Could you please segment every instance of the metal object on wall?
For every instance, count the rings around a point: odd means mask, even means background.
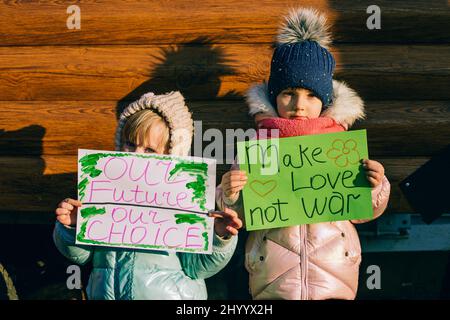
[[[417,214],[403,213],[405,214],[385,214],[376,220],[366,225],[358,225],[357,227],[363,252],[399,252],[422,251],[450,251],[450,214],[444,214],[429,225],[423,222],[421,217]]]

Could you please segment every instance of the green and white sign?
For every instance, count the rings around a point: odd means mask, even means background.
[[[214,219],[207,216],[207,212],[215,208],[215,187],[216,161],[212,159],[151,154],[144,154],[80,149],[78,153],[78,199],[84,204],[78,212],[76,244],[155,250],[176,251],[199,253],[212,253],[212,247]]]

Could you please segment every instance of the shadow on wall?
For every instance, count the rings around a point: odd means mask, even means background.
[[[77,173],[45,175],[45,161],[42,156],[43,140],[46,129],[36,124],[13,131],[0,130],[0,154],[4,159],[0,171],[2,178],[0,197],[0,202],[10,204],[7,211],[0,209],[3,224],[0,224],[0,261],[8,271],[16,287],[19,299],[80,299],[82,293],[78,290],[68,290],[65,283],[67,278],[66,269],[71,263],[63,258],[53,245],[52,234],[54,215],[54,209],[61,200],[67,197],[76,198]],[[222,76],[232,75],[236,72],[227,64],[231,61],[224,49],[214,44],[213,39],[199,38],[189,43],[162,48],[159,56],[154,58],[161,62],[153,69],[148,79],[121,99],[117,104],[116,112],[117,118],[123,108],[143,94],[151,91],[160,94],[175,90],[181,91],[187,101],[204,94],[208,97],[217,97],[209,100],[234,100],[243,98],[234,92],[230,92],[218,98]],[[229,265],[217,275],[207,280],[208,291],[210,299],[247,298],[247,282],[243,268],[243,255],[235,255]],[[83,283],[87,284],[90,266],[82,267]],[[39,212],[33,208],[53,208],[47,212]],[[229,279],[238,280],[231,288]],[[24,204],[18,195],[28,200]],[[239,245],[243,249],[243,241]]]
[[[188,102],[198,97],[205,96],[214,98],[208,100],[225,100],[243,98],[233,90],[219,98],[218,96],[221,84],[221,77],[226,76],[234,75],[238,72],[228,65],[231,61],[230,57],[225,53],[225,49],[215,44],[213,39],[202,37],[184,44],[162,47],[158,56],[151,57],[159,62],[149,75],[149,79],[141,84],[135,89],[118,101],[116,112],[118,118],[123,109],[132,101],[137,99],[144,94],[150,92],[157,94],[161,94],[172,91],[180,91]]]
[[[68,290],[65,285],[67,266],[71,264],[57,251],[53,244],[52,235],[54,212],[35,212],[28,210],[37,207],[47,206],[42,203],[44,194],[50,190],[58,190],[54,196],[52,207],[56,207],[57,201],[61,199],[63,194],[74,193],[77,175],[70,174],[44,175],[45,162],[42,156],[42,140],[45,134],[45,128],[37,125],[32,125],[21,129],[12,131],[0,130],[0,154],[2,162],[0,166],[0,202],[3,206],[0,210],[0,262],[3,266],[5,271],[0,278],[0,299],[6,299],[11,298],[11,292],[15,289],[19,299],[81,299],[81,290]],[[73,188],[66,189],[73,184]]]

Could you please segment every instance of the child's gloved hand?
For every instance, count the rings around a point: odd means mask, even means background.
[[[227,204],[234,204],[237,200],[239,196],[239,193],[243,188],[247,182],[247,176],[245,171],[237,170],[231,170],[223,175],[222,178],[221,184],[223,192],[224,200]]]
[[[381,184],[385,171],[383,165],[380,163],[376,161],[367,159],[363,159],[362,162],[363,166],[366,171],[366,175],[372,187],[374,188]]]
[[[238,230],[243,226],[242,222],[237,213],[233,210],[229,208],[224,208],[224,211],[214,211],[209,213],[209,217],[214,217],[214,228],[215,232],[218,236],[227,238],[231,235],[234,236],[238,234]]]
[[[81,202],[70,198],[66,198],[66,199],[59,203],[58,207],[55,211],[56,215],[56,219],[62,224],[68,226],[75,226],[77,221],[77,208],[83,206]]]

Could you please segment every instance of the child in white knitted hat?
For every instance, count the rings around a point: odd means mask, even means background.
[[[229,261],[236,247],[238,230],[243,224],[233,209],[209,213],[214,218],[213,254],[172,253],[161,251],[149,251],[107,247],[82,246],[75,244],[75,230],[77,211],[83,204],[73,199],[64,199],[56,210],[56,225],[54,231],[54,240],[57,247],[64,256],[76,263],[84,264],[93,259],[93,268],[87,288],[88,299],[173,299],[177,300],[194,299],[207,299],[207,293],[204,279],[212,276],[221,270]],[[167,154],[185,156],[189,154],[193,131],[193,120],[180,92],[171,92],[163,95],[146,94],[128,106],[121,114],[116,133],[116,149],[129,152]]]

